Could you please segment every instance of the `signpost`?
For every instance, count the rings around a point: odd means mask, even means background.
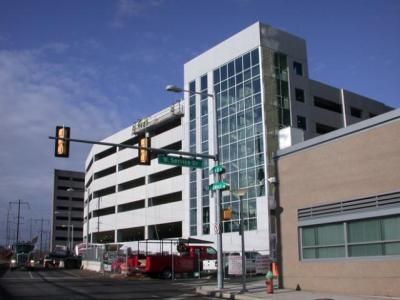
[[[214,166],[210,171],[210,175],[211,174],[223,173],[225,170],[225,169],[222,165],[218,165]]]
[[[203,162],[202,160],[189,158],[179,157],[167,155],[158,155],[158,163],[163,164],[180,166],[184,167],[197,168],[202,168],[203,166]]]
[[[210,185],[209,186],[209,190],[213,190],[213,191],[217,190],[221,190],[228,189],[229,188],[229,184],[226,183],[222,181],[218,181],[220,182],[216,182]]]

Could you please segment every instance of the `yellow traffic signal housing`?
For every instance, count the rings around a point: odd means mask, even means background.
[[[229,206],[228,208],[223,209],[223,214],[222,218],[224,221],[231,220],[232,216],[232,210]]]
[[[150,165],[151,159],[151,155],[150,151],[146,149],[141,148],[138,150],[138,154],[139,160],[138,164],[143,165]],[[150,146],[150,138],[148,137],[143,137],[139,139],[139,147],[144,147],[149,148]]]
[[[69,140],[63,140],[58,138],[70,138],[70,127],[58,126],[56,128],[56,132],[55,149],[55,156],[58,157],[69,157],[69,144],[70,144]]]

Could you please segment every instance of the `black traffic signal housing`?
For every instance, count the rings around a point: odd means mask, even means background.
[[[55,157],[69,157],[69,144],[70,144],[69,140],[63,140],[58,138],[70,138],[70,127],[58,126],[56,128],[55,153]]]
[[[138,157],[139,159],[138,164],[141,165],[150,165],[151,163],[151,154],[149,150],[141,148],[139,148],[138,151]],[[139,147],[143,147],[150,148],[151,146],[150,138],[148,137],[143,137],[139,138]]]

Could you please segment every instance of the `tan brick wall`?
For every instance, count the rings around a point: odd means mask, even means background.
[[[282,264],[285,288],[295,288],[298,283],[303,290],[320,290],[368,295],[400,296],[400,258],[394,259],[387,258],[376,260],[366,258],[342,260],[325,262],[299,262],[297,209],[319,204],[335,202],[393,191],[400,190],[400,121],[355,134],[280,158],[278,164],[280,199],[280,203],[284,210],[281,215]]]

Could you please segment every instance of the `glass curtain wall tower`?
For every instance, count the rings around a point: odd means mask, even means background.
[[[239,198],[231,191],[246,187],[247,192],[243,198],[243,212],[247,250],[269,253],[269,230],[268,191],[273,189],[267,187],[266,174],[274,172],[271,158],[277,144],[277,129],[291,125],[289,90],[289,66],[287,55],[277,49],[273,49],[263,46],[263,28],[268,30],[271,28],[257,23],[185,64],[185,88],[193,92],[204,92],[204,96],[191,93],[186,96],[188,139],[187,149],[193,152],[207,153],[214,151],[213,138],[213,121],[215,113],[218,124],[219,160],[226,170],[222,179],[230,185],[230,191],[224,191],[221,200],[222,209],[232,208],[232,218],[223,222],[223,229],[224,252],[237,251],[240,245],[239,228]],[[187,209],[189,221],[186,234],[212,240],[216,240],[215,200],[208,187],[212,180],[209,176],[209,167],[207,163],[202,170],[188,170],[189,200]],[[290,36],[289,43],[293,43],[305,53],[304,41]],[[207,92],[215,94],[215,103],[206,97]],[[269,42],[267,31],[265,39]],[[281,33],[287,38],[289,34]]]

